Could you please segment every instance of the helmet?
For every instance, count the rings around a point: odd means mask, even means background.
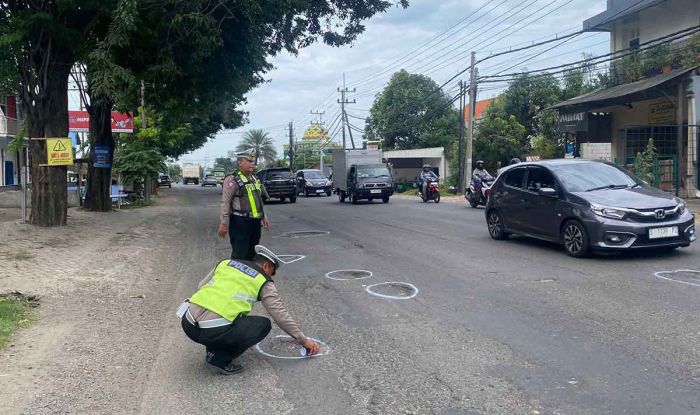
[[[475,165],[476,165],[477,168],[483,168],[484,164],[484,163],[482,160],[478,160]]]
[[[432,169],[432,166],[429,164],[425,164],[421,167],[424,169]]]
[[[511,165],[520,163],[522,161],[518,158],[514,158],[510,160],[510,163]]]

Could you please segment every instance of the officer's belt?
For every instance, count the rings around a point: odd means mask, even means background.
[[[185,315],[186,319],[192,324],[200,328],[213,328],[225,326],[231,324],[231,322],[223,318],[201,321],[197,322],[192,315],[188,309]]]
[[[254,218],[253,214],[250,212],[245,212],[234,210],[231,214],[235,216],[250,218]]]

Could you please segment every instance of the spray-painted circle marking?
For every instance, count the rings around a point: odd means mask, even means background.
[[[320,236],[324,236],[329,234],[331,232],[325,231],[294,231],[290,232],[284,232],[280,237],[297,238],[303,238]]]
[[[370,294],[382,298],[396,300],[402,300],[411,299],[417,296],[420,290],[412,284],[403,282],[385,282],[366,286],[365,291]],[[394,290],[400,290],[406,293],[403,295],[395,295],[385,294],[377,291],[387,288]]]
[[[301,346],[297,345],[292,337],[288,335],[278,335],[273,338],[273,340],[284,344],[288,344],[287,348],[290,354],[294,354],[289,356],[282,356],[273,354],[262,349],[259,345],[266,340],[255,345],[255,350],[259,353],[265,356],[278,359],[291,360],[297,360],[318,357],[326,355],[330,353],[330,348],[326,343],[314,338],[309,338],[319,344],[320,348],[319,353],[311,356],[303,356],[299,355],[299,350]]]
[[[339,281],[356,280],[360,280],[369,278],[373,276],[373,274],[371,271],[352,269],[345,269],[343,270],[337,270],[326,273],[325,277],[330,279]]]
[[[294,255],[290,254],[288,255],[277,255],[278,258],[285,264],[291,264],[291,263],[299,261],[305,258],[305,256],[303,255]]]
[[[700,271],[696,270],[684,269],[678,269],[680,270],[668,271],[663,271],[655,272],[655,276],[662,279],[679,283],[693,286],[700,287]]]

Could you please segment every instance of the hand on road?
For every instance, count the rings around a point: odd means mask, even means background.
[[[320,349],[320,345],[314,341],[309,338],[306,338],[302,343],[303,346],[309,351],[308,355],[310,356],[319,353]]]
[[[269,220],[265,217],[262,220],[263,227],[265,231],[268,231],[270,226]]]
[[[218,236],[222,238],[223,238],[227,235],[228,231],[228,225],[224,224],[220,224],[218,230]]]

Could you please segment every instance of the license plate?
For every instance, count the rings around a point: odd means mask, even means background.
[[[657,239],[675,237],[679,236],[679,231],[677,225],[672,227],[668,227],[649,229],[649,239]]]
[[[322,189],[318,189],[317,188],[316,193],[322,193],[325,191]]]
[[[382,191],[379,189],[374,189],[369,192],[372,194],[380,194]]]

